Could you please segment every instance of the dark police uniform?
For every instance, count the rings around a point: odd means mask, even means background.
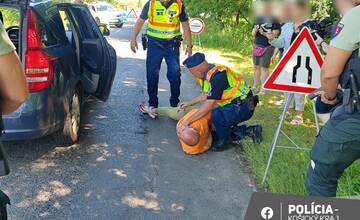
[[[239,140],[244,138],[247,134],[246,132],[254,126],[249,127],[242,123],[248,120],[253,116],[255,109],[248,106],[247,102],[243,102],[240,108],[238,103],[231,103],[225,106],[220,107],[216,108],[212,111],[212,122],[215,127],[215,129],[212,134],[215,142],[220,141],[224,141],[230,138],[234,140]],[[228,81],[227,73],[224,69],[224,71],[216,71],[213,75],[209,81],[209,88],[206,93],[207,97],[207,100],[221,100],[225,91],[229,89],[230,85]],[[244,88],[247,97],[252,97],[252,93],[250,89]],[[208,71],[215,67],[215,64],[210,64]],[[237,124],[241,123],[241,125]]]
[[[337,25],[336,36],[331,42],[331,46],[348,51],[353,51],[353,53],[340,77],[340,83],[344,90],[343,104],[335,109],[332,114],[331,118],[321,131],[318,137],[311,153],[311,163],[307,180],[307,188],[310,194],[314,196],[320,196],[335,197],[336,193],[338,180],[342,175],[345,169],[360,158],[360,114],[359,110],[354,103],[356,100],[355,92],[355,87],[360,87],[360,59],[359,55],[360,39],[360,6],[354,8],[345,15],[341,22]],[[355,76],[358,80],[350,81],[351,75]]]
[[[255,108],[258,103],[258,97],[253,95],[250,88],[244,79],[240,76],[236,74],[229,68],[225,66],[216,64],[209,64],[208,68],[198,80],[198,82],[202,89],[202,93],[206,94],[207,100],[213,100],[216,104],[216,108],[212,109],[211,116],[211,121],[213,125],[213,130],[212,134],[214,142],[212,149],[214,151],[221,151],[226,149],[230,146],[226,144],[228,140],[239,141],[247,136],[252,137],[254,142],[257,143],[261,142],[262,136],[261,138],[262,126],[248,126],[243,123],[249,119],[254,115]],[[192,68],[199,65],[205,61],[205,55],[201,53],[197,53],[187,59],[182,63],[188,68]]]
[[[149,26],[150,22],[149,20],[147,35],[148,41],[148,46],[146,67],[147,73],[147,83],[149,99],[149,106],[158,107],[158,90],[159,74],[162,62],[164,57],[167,65],[167,77],[170,83],[170,88],[171,92],[170,103],[171,107],[177,107],[179,101],[181,81],[180,62],[180,42],[174,39],[181,36],[180,30],[177,36],[168,36],[162,37],[149,35],[150,28],[153,32],[159,33],[163,33],[167,31],[155,30]],[[178,16],[179,22],[185,22],[189,20],[183,1],[178,0],[172,0],[166,5],[163,6],[166,8],[161,10],[168,10],[171,14],[171,7],[178,5],[179,1],[181,2],[180,14]],[[151,1],[148,1],[145,5],[140,16],[141,19],[146,20],[150,19],[149,16],[151,10]],[[164,12],[154,8],[158,12],[153,15],[155,16],[163,16]],[[159,2],[159,0],[155,0],[154,4]]]

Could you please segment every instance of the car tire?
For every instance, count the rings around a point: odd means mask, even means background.
[[[123,23],[119,24],[117,24],[116,27],[118,28],[122,28],[123,27]]]
[[[1,204],[0,207],[0,219],[3,220],[7,220],[7,204]]]
[[[65,145],[71,145],[77,142],[79,138],[79,134],[81,121],[81,104],[82,106],[81,99],[81,89],[77,88],[72,97],[70,101],[69,110],[67,117],[66,117],[63,129],[57,135],[57,143]]]

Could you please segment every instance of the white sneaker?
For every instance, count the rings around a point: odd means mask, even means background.
[[[151,106],[146,106],[146,105],[142,103],[142,104],[139,105],[139,109],[143,114],[147,114],[148,115],[152,118],[154,119],[158,116],[157,115],[155,111],[155,108]]]

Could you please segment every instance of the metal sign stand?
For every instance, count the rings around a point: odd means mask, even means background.
[[[201,40],[200,35],[196,35],[198,36],[198,39],[199,47],[202,48]]]
[[[269,170],[274,154],[276,148],[292,149],[297,150],[311,150],[308,148],[304,148],[299,146],[287,135],[285,133],[282,129],[283,124],[286,118],[286,112],[287,112],[294,97],[294,93],[291,93],[285,101],[285,105],[282,113],[280,121],[274,136],[272,143],[271,151],[269,157],[263,178],[262,183],[263,184],[265,183]],[[295,147],[281,146],[277,146],[278,141],[280,133],[284,135],[294,146]],[[314,101],[312,101],[315,121],[317,132],[320,130]]]

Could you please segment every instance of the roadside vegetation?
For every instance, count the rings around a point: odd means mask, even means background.
[[[305,185],[305,181],[310,159],[310,151],[315,140],[316,132],[311,102],[307,101],[305,112],[305,124],[301,126],[293,126],[288,122],[284,123],[283,131],[294,140],[297,145],[308,148],[309,150],[294,150],[277,148],[274,157],[267,180],[265,185],[261,185],[262,178],[269,155],[272,141],[281,113],[280,107],[283,101],[283,96],[281,93],[267,92],[266,95],[261,97],[261,104],[257,109],[254,118],[248,123],[253,124],[258,123],[263,125],[264,129],[264,142],[260,145],[253,145],[251,141],[245,141],[242,156],[247,163],[255,181],[259,188],[276,193],[285,193],[299,195],[307,195]],[[207,29],[201,36],[202,50],[220,54],[227,61],[233,63],[237,72],[246,78],[249,83],[252,84],[252,41],[251,30],[252,26],[251,9],[251,1],[247,0],[226,0],[222,1],[210,0],[186,0],[187,10],[191,17],[201,17],[205,20]],[[340,180],[339,185],[338,196],[347,196],[360,195],[360,160],[346,171],[345,175]],[[334,11],[331,1],[327,0],[313,1],[313,18],[319,18],[330,17],[334,22],[338,19],[338,15]],[[281,134],[278,145],[285,146],[294,146]],[[194,37],[195,45],[198,41],[198,37]]]
[[[20,13],[15,9],[1,8],[1,11],[3,15],[4,20],[4,24],[3,24],[5,28],[7,28],[13,26],[18,26],[20,21]]]

